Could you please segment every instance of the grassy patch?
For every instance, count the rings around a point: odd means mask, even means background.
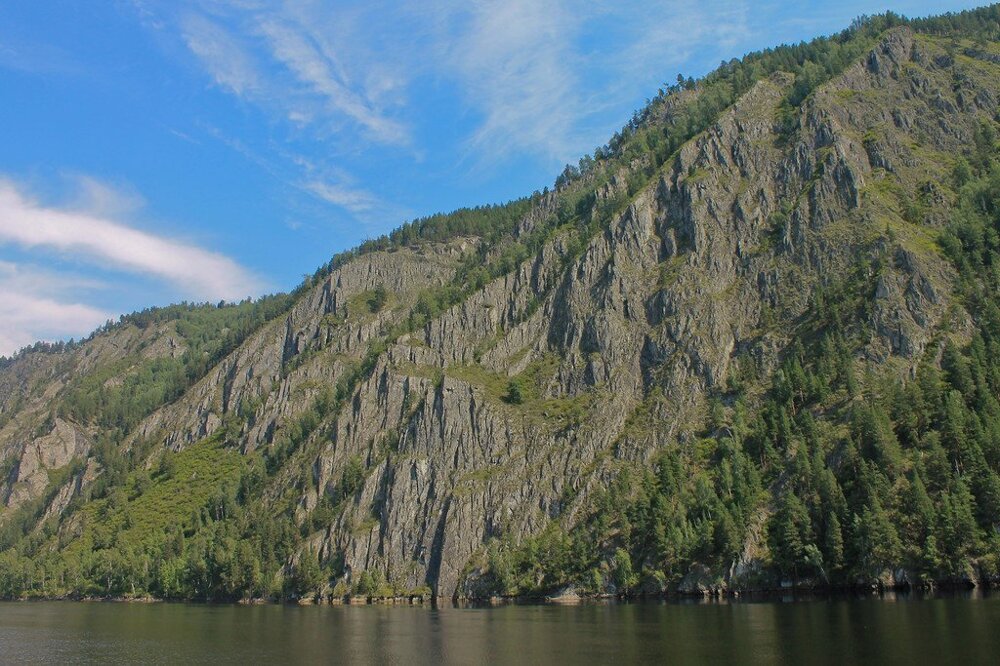
[[[478,365],[457,366],[446,369],[447,376],[481,387],[490,399],[507,404],[529,418],[548,427],[555,426],[561,427],[581,423],[599,396],[599,391],[589,391],[576,396],[552,398],[544,395],[547,384],[555,376],[560,360],[554,355],[548,354],[533,361],[519,375],[509,376],[491,371]],[[517,385],[516,399],[512,399],[512,388]]]
[[[68,551],[85,551],[112,540],[116,543],[135,547],[159,543],[169,529],[178,525],[186,528],[194,515],[226,486],[237,484],[245,462],[242,456],[235,450],[224,448],[217,438],[208,438],[178,453],[166,453],[170,463],[163,468],[170,471],[151,475],[145,471],[134,472],[126,484],[129,494],[113,493],[108,497],[87,504],[83,510],[83,533],[69,546]]]
[[[348,316],[354,318],[361,318],[378,312],[387,307],[391,306],[395,299],[392,294],[383,288],[368,290],[360,292],[349,298],[347,305]]]

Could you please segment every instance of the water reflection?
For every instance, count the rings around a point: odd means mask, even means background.
[[[350,607],[210,606],[171,604],[138,605],[56,602],[0,604],[0,662],[120,662],[187,663],[273,662],[376,663],[553,663],[610,662],[843,664],[848,663],[993,663],[1000,650],[1000,600],[975,594],[928,598],[895,595],[885,598],[825,598],[715,603],[655,603],[560,606],[509,606],[493,608]]]

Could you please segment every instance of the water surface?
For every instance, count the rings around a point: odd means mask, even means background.
[[[304,663],[465,664],[692,663],[887,664],[1000,663],[1000,597],[913,598],[896,596],[885,598],[839,598],[784,601],[686,604],[650,603],[575,606],[509,606],[494,608],[438,608],[395,606],[308,607],[50,602],[0,603],[0,663]]]

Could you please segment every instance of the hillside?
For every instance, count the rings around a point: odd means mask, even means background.
[[[912,21],[890,15],[870,18],[833,37],[749,55],[705,77],[663,90],[607,144],[562,173],[554,188],[511,203],[429,217],[335,258],[291,294],[226,307],[182,306],[127,317],[78,344],[25,351],[0,365],[0,596],[146,596],[182,599],[301,598],[428,593],[445,597],[549,594],[569,586],[586,593],[661,593],[825,585],[988,584],[1000,574],[1000,5],[962,14]]]

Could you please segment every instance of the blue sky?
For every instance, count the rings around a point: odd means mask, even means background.
[[[99,2],[37,0],[5,3],[0,19],[0,355],[38,339],[76,338],[123,312],[179,301],[232,300],[290,288],[333,254],[419,216],[469,205],[506,201],[550,184],[561,168],[604,142],[664,83],[680,73],[696,76],[748,51],[838,31],[857,15],[890,9],[911,16],[968,8],[969,2],[675,2],[532,0],[265,2],[250,0],[110,0]]]

